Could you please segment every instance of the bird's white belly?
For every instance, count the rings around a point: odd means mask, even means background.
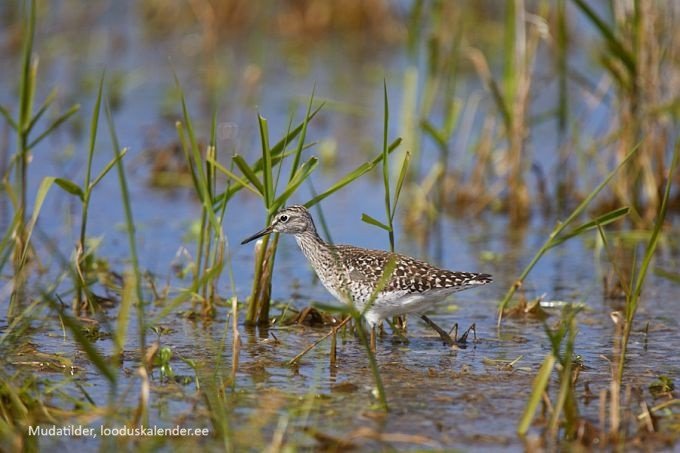
[[[438,291],[432,291],[425,293],[410,293],[407,291],[401,291],[381,294],[365,314],[367,321],[371,324],[376,324],[384,319],[399,315],[413,313],[420,313],[425,311],[444,299],[453,292],[449,287]]]

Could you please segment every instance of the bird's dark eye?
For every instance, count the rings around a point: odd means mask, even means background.
[[[284,214],[279,217],[279,220],[284,223],[285,223],[289,220],[289,216]]]

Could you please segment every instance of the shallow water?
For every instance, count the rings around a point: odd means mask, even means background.
[[[419,319],[409,318],[407,342],[386,332],[378,341],[377,360],[391,411],[383,414],[374,395],[374,382],[363,345],[351,332],[338,339],[337,366],[330,366],[328,340],[303,357],[298,367],[290,367],[285,363],[329,330],[325,328],[294,326],[266,329],[246,329],[241,325],[242,345],[234,389],[226,392],[235,445],[258,450],[267,446],[280,423],[285,423],[286,441],[304,448],[321,448],[326,441],[335,446],[353,445],[368,450],[391,448],[472,448],[493,451],[501,447],[521,452],[526,446],[515,434],[518,419],[527,401],[534,375],[550,349],[542,322],[507,319],[499,332],[496,328],[496,306],[506,287],[503,275],[513,275],[504,264],[483,267],[498,276],[498,283],[459,294],[448,307],[443,307],[431,318],[442,326],[477,324],[477,341],[464,350],[450,351]],[[610,364],[614,327],[609,313],[616,308],[602,298],[600,285],[592,282],[596,263],[588,252],[576,244],[561,253],[550,254],[531,281],[535,291],[546,291],[550,300],[586,303],[586,308],[580,315],[575,353],[581,356],[584,367],[579,377],[577,393],[582,395],[585,382],[594,396],[610,386]],[[680,369],[675,346],[679,343],[678,321],[668,313],[677,291],[665,281],[652,276],[631,339],[625,382],[645,388],[660,375],[677,376]],[[215,322],[192,321],[172,314],[161,323],[173,330],[161,336],[161,344],[173,350],[172,368],[178,376],[194,377],[196,373],[178,357],[191,358],[200,364],[202,384],[207,387],[213,369],[231,374],[231,324],[225,324],[226,311],[221,310]],[[196,411],[196,384],[162,383],[156,368],[152,382],[151,424],[173,426],[180,419],[183,426],[208,426],[203,410]],[[286,250],[292,241],[284,241],[274,286],[276,298],[287,304],[292,291],[303,296],[291,305],[299,309],[314,301],[329,302],[329,297],[313,279],[300,253]],[[42,352],[59,353],[72,358],[80,370],[75,377],[99,405],[106,403],[110,387],[71,343],[60,338],[58,326],[50,325],[31,337]],[[120,388],[131,390],[127,402],[134,408],[140,379],[133,374],[137,363],[135,337],[131,336],[123,369],[130,369],[131,376],[122,380]],[[581,414],[596,425],[598,418],[598,400],[580,403]],[[97,347],[106,354],[111,349],[110,340],[97,341]],[[300,287],[293,288],[283,282],[288,278],[300,279]],[[559,310],[550,310],[549,324],[559,319]],[[649,321],[649,334],[639,332]],[[88,440],[84,443],[94,448],[98,441]],[[47,373],[49,379],[57,379],[59,374]],[[527,258],[516,251],[520,262]],[[206,443],[217,447],[215,439]],[[472,249],[479,245],[465,242]]]
[[[338,362],[330,366],[328,340],[307,354],[296,368],[285,363],[329,330],[298,326],[246,329],[240,312],[242,344],[235,384],[225,388],[231,435],[238,449],[262,450],[283,430],[288,444],[311,449],[355,446],[368,450],[447,448],[523,451],[526,445],[514,432],[531,390],[531,382],[550,348],[542,321],[506,319],[500,331],[496,328],[497,304],[550,232],[557,219],[536,214],[524,230],[512,229],[504,216],[486,213],[478,218],[444,215],[442,226],[443,242],[430,241],[421,247],[416,233],[403,228],[400,216],[409,209],[404,199],[397,216],[397,250],[423,258],[449,269],[493,273],[494,284],[457,295],[430,316],[442,327],[476,325],[478,341],[463,350],[451,351],[414,316],[408,321],[407,343],[388,332],[378,341],[377,359],[391,411],[380,412],[365,348],[351,332],[338,339]],[[172,268],[183,248],[195,253],[190,230],[200,211],[194,196],[184,189],[152,189],[143,150],[175,141],[174,124],[180,105],[171,93],[173,67],[182,83],[203,138],[209,129],[209,91],[199,79],[210,68],[200,56],[185,54],[191,35],[148,36],[131,4],[122,2],[91,22],[91,41],[77,44],[78,33],[62,31],[63,12],[44,19],[40,98],[53,84],[63,88],[65,103],[72,98],[83,103],[82,122],[86,126],[93,102],[92,83],[106,65],[108,76],[125,75],[122,105],[114,112],[119,137],[131,152],[126,158],[142,268],[152,272],[158,285],[184,289],[190,283],[177,277]],[[410,61],[391,47],[375,53],[339,39],[305,52],[287,50],[284,44],[266,46],[255,36],[226,44],[216,57],[231,82],[224,82],[218,120],[225,134],[218,144],[226,157],[236,151],[252,160],[259,154],[256,111],[268,117],[273,136],[285,132],[293,104],[299,117],[315,82],[318,97],[332,101],[310,125],[310,139],[323,142],[307,153],[308,157],[332,140],[337,146],[336,162],[323,162],[312,178],[317,192],[327,187],[346,172],[378,153],[381,146],[383,76],[391,92],[393,137],[399,135],[402,73]],[[595,233],[571,241],[547,253],[524,284],[525,297],[586,305],[579,317],[576,353],[584,360],[576,394],[582,395],[586,381],[593,395],[608,387],[615,327],[609,315],[623,303],[603,298],[602,278],[609,269],[604,253],[594,251]],[[187,385],[161,381],[157,368],[151,380],[150,424],[211,427],[206,403],[193,380],[196,374],[180,357],[196,361],[202,386],[211,386],[212,371],[230,376],[233,339],[228,309],[221,306],[214,321],[189,320],[174,312],[160,322],[168,329],[159,342],[173,351],[171,363],[176,375],[190,378]],[[659,376],[679,377],[678,286],[650,273],[631,339],[624,382],[646,389]],[[387,235],[360,221],[362,213],[383,217],[382,181],[377,170],[321,203],[334,242],[388,249]],[[47,310],[36,321],[28,339],[40,352],[68,357],[76,367],[74,376],[16,364],[9,371],[24,370],[50,381],[71,380],[65,387],[77,401],[84,397],[74,384],[80,384],[99,407],[107,405],[110,387]],[[274,317],[287,306],[298,311],[311,304],[332,302],[291,238],[281,238],[273,283]],[[95,191],[88,232],[103,241],[98,252],[119,273],[130,264],[117,178],[108,176]],[[224,229],[229,240],[236,295],[244,302],[251,286],[253,246],[237,246],[240,240],[263,227],[265,216],[261,203],[243,192],[228,207]],[[31,169],[32,195],[43,176],[54,175],[82,178],[86,137],[64,130],[36,150]],[[41,236],[50,237],[62,255],[71,256],[77,235],[79,207],[55,187],[40,218]],[[128,420],[140,392],[138,340],[132,317],[118,392],[122,405],[120,420]],[[532,138],[536,160],[552,170],[555,159],[552,125],[538,127]],[[655,266],[677,271],[680,258],[676,229],[667,231]],[[51,283],[62,268],[44,241],[39,243],[47,271],[36,282],[36,292]],[[101,168],[112,156],[110,141],[102,123],[94,168]],[[0,75],[0,103],[11,106],[15,75],[5,70]],[[472,75],[465,78],[460,96],[468,100],[484,90]],[[599,403],[579,401],[582,415],[597,426]],[[254,94],[248,92],[246,75],[249,64],[263,71]],[[96,450],[116,439],[78,439],[83,450]],[[114,308],[105,313],[100,329],[110,333],[118,311]],[[421,166],[427,169],[437,157],[430,144],[425,145]],[[42,438],[40,446],[68,445],[76,439]],[[103,338],[95,344],[105,356],[113,352],[111,338]],[[601,109],[587,112],[594,125],[610,112]],[[171,450],[187,439],[159,439],[159,444]],[[305,202],[312,192],[305,186],[291,202]],[[218,293],[226,299],[233,294],[224,277]],[[218,450],[219,441],[213,436],[198,443]],[[560,310],[550,309],[549,326],[559,320]],[[81,422],[95,425],[102,421],[96,414]],[[0,311],[4,317],[7,301],[3,296]],[[537,424],[530,433],[537,436],[543,428]],[[110,44],[119,38],[124,44],[120,49]],[[294,56],[304,69],[291,67]],[[162,306],[149,307],[151,318]],[[8,209],[0,204],[1,220]]]

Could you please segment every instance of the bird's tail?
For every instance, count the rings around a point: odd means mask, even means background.
[[[470,276],[465,283],[469,285],[481,285],[490,283],[494,280],[490,274],[480,273],[471,273]]]

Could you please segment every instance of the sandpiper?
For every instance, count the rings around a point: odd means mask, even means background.
[[[424,312],[451,294],[455,292],[486,284],[492,281],[491,275],[482,273],[458,272],[441,269],[422,261],[404,255],[378,250],[371,250],[348,245],[333,245],[326,242],[319,236],[309,211],[303,206],[295,205],[283,209],[276,213],[270,225],[241,242],[245,244],[273,232],[292,234],[324,286],[340,302],[353,305],[364,317],[372,328],[371,343],[375,347],[375,326],[386,318],[405,314],[416,313],[440,334],[443,340],[451,345],[450,337],[425,316]],[[390,276],[382,276],[388,263],[393,269]],[[379,286],[380,291],[374,294]]]

